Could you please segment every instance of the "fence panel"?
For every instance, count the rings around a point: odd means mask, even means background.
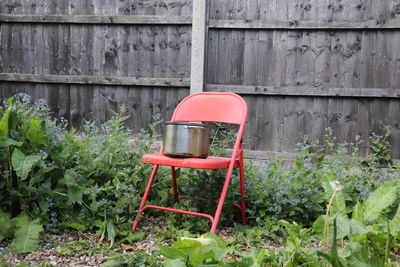
[[[81,127],[83,120],[92,120],[103,121],[110,118],[120,103],[128,105],[131,117],[127,125],[137,130],[147,126],[154,114],[161,113],[164,119],[169,119],[177,102],[189,94],[190,74],[191,26],[192,1],[158,0],[144,1],[65,0],[59,1],[20,0],[18,1],[1,1],[0,6],[1,47],[0,52],[0,79],[2,83],[1,96],[4,98],[16,92],[26,92],[33,95],[35,99],[44,98],[57,116],[62,116],[68,119],[74,127]]]
[[[207,46],[206,91],[232,91],[244,95],[249,104],[251,116],[249,120],[245,139],[250,149],[284,152],[292,152],[296,143],[306,134],[315,140],[322,140],[328,127],[332,128],[334,134],[340,142],[354,142],[356,135],[360,135],[366,142],[361,145],[363,155],[368,151],[369,143],[368,136],[373,132],[381,134],[385,126],[391,126],[393,130],[391,140],[394,156],[400,157],[400,117],[398,113],[400,106],[400,55],[396,47],[400,42],[400,17],[397,11],[399,6],[391,1],[377,1],[373,0],[357,1],[348,0],[336,1],[309,0],[305,1],[279,0],[263,1],[251,0],[243,1],[222,0],[209,2],[209,12]]]

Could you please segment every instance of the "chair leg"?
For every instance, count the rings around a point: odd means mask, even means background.
[[[210,231],[211,233],[215,233],[217,227],[224,203],[229,186],[233,170],[233,165],[232,163],[227,172],[226,177],[222,190],[221,195],[219,200],[214,218]]]
[[[136,231],[139,221],[140,217],[143,212],[143,210],[142,210],[145,205],[149,194],[155,177],[158,170],[159,165],[155,165],[153,168],[151,175],[149,180],[144,194],[142,198],[142,200],[137,213],[136,218],[132,226],[131,231],[132,232],[134,233]]]
[[[241,209],[242,225],[246,225],[245,203],[245,181],[244,168],[244,164],[243,153],[240,153],[239,165],[240,175],[240,185],[241,201],[241,205],[240,203]]]
[[[173,189],[174,198],[174,202],[179,202],[179,198],[177,188],[176,178],[175,167],[171,166],[172,185]]]

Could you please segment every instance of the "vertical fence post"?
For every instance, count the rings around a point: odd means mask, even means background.
[[[192,40],[191,55],[190,94],[202,92],[204,87],[204,80],[205,60],[205,56],[206,18],[206,10],[207,0],[193,0],[192,27]]]

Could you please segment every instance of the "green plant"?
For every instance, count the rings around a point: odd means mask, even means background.
[[[215,234],[211,233],[207,233],[197,238],[191,238],[183,237],[177,241],[172,244],[171,247],[165,246],[161,246],[159,249],[159,253],[167,258],[164,263],[164,266],[190,266],[219,265],[223,264],[222,258],[226,255],[227,251],[223,243]]]
[[[32,103],[30,97],[24,94],[20,94],[8,99],[0,109],[0,169],[2,178],[0,182],[0,205],[5,212],[11,213],[13,218],[23,210],[33,218],[40,218],[45,223],[47,231],[57,232],[63,228],[73,228],[81,231],[97,229],[100,237],[109,239],[111,247],[116,237],[128,237],[128,228],[140,200],[139,192],[144,191],[145,181],[149,174],[150,167],[139,162],[142,154],[151,151],[153,142],[158,135],[154,132],[143,132],[137,137],[138,141],[130,142],[133,136],[132,132],[123,125],[126,118],[126,108],[121,105],[119,113],[99,127],[89,121],[79,135],[75,130],[66,131],[64,119],[59,122],[51,118],[51,114],[44,102]],[[162,194],[153,194],[152,197],[166,202],[165,196],[167,183],[163,183],[161,171],[161,180],[156,186]],[[157,122],[150,128],[155,130]]]
[[[332,266],[339,267],[344,267],[339,257],[337,247],[337,224],[336,217],[334,217],[333,220],[334,225],[333,234],[333,240],[331,249],[329,254],[319,251],[317,253],[318,255],[323,257],[324,258],[332,264]]]
[[[380,165],[387,166],[388,164],[392,164],[392,158],[390,146],[389,139],[391,135],[391,129],[390,127],[386,127],[384,132],[382,135],[378,135],[374,133],[371,134],[370,139],[370,148],[371,152],[370,157],[368,164],[373,165],[379,164]]]
[[[312,157],[309,157],[307,153],[303,152],[296,157],[293,168],[284,171],[282,164],[282,160],[276,157],[272,157],[265,162],[265,166],[261,167],[251,166],[252,170],[250,172],[246,168],[247,182],[247,192],[248,210],[250,214],[249,219],[254,219],[256,223],[261,224],[269,218],[276,220],[282,219],[304,223],[306,224],[316,218],[324,210],[321,206],[321,193],[322,189],[318,177],[318,173],[312,162]],[[304,144],[304,149],[308,147],[308,144]]]
[[[242,255],[239,259],[235,259],[225,263],[226,266],[238,267],[236,266],[244,267],[248,266],[249,267],[258,267],[265,266],[265,261],[267,252],[265,249],[253,248],[250,253],[242,254]]]
[[[328,232],[333,223],[333,236],[329,234],[329,239],[332,243],[331,255],[321,252],[319,253],[330,262],[338,266],[339,262],[344,265],[357,263],[370,264],[373,266],[382,266],[390,261],[389,252],[395,243],[394,241],[398,235],[399,229],[398,219],[399,217],[399,207],[391,220],[387,216],[396,211],[394,203],[398,205],[399,195],[399,188],[398,184],[384,184],[374,191],[364,203],[358,202],[351,210],[351,220],[346,213],[347,210],[343,201],[335,201],[342,204],[333,204],[335,199],[337,190],[332,193],[330,204],[338,206],[333,210],[336,212],[335,216],[329,217],[331,205],[328,205],[328,210],[326,215],[321,217],[315,222],[314,227],[320,235],[323,231],[324,241],[325,245],[328,239]],[[342,249],[337,250],[337,239],[344,240],[345,237],[348,241],[345,244]],[[327,252],[327,245],[323,247]]]
[[[58,124],[55,120],[51,119],[49,111],[43,102],[37,102],[33,104],[28,96],[23,94],[19,94],[8,99],[0,109],[0,168],[1,174],[4,179],[0,182],[0,203],[4,211],[10,212],[14,217],[22,211],[29,213],[33,217],[41,217],[46,221],[48,207],[46,199],[50,198],[63,203],[67,200],[68,196],[61,192],[64,188],[60,186],[56,189],[58,180],[63,174],[63,169],[59,167],[56,163],[59,153],[52,153],[56,151],[61,151],[65,140],[62,133],[64,128]]]
[[[140,162],[142,154],[152,151],[152,144],[158,136],[156,132],[141,132],[139,136],[134,136],[132,132],[124,126],[124,122],[128,117],[126,107],[121,106],[119,112],[108,121],[99,126],[89,122],[85,124],[84,129],[79,135],[76,142],[79,148],[74,155],[76,162],[75,166],[68,171],[63,180],[66,183],[79,183],[71,193],[74,197],[73,199],[79,208],[64,215],[62,226],[74,228],[78,230],[89,229],[96,229],[101,241],[107,237],[111,247],[116,238],[125,238],[129,236],[129,228],[140,201],[140,193],[144,191],[145,185],[151,171],[151,166]],[[161,170],[154,191],[149,198],[162,204],[167,202],[167,191],[168,183],[164,182],[165,170]],[[155,122],[150,129],[156,129],[159,122]],[[137,141],[132,142],[133,136]]]
[[[15,253],[24,253],[33,251],[37,249],[39,245],[39,235],[43,230],[42,223],[37,219],[31,222],[27,214],[22,213],[18,216],[12,219],[11,219],[9,214],[0,211],[0,222],[2,226],[2,229],[0,233],[0,242],[6,239],[11,239],[11,242],[9,246],[10,250]]]
[[[308,245],[312,239],[309,233],[312,230],[309,228],[304,228],[297,224],[296,222],[290,223],[284,220],[280,220],[279,222],[283,227],[285,235],[285,245],[284,250],[280,252],[279,262],[285,266],[289,267],[292,266],[297,266],[303,264],[315,265],[316,261],[316,251],[312,247],[308,247]]]

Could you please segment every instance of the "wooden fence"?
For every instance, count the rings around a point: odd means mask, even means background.
[[[54,112],[58,115],[70,120],[73,126],[79,127],[84,120],[92,120],[103,121],[111,117],[119,104],[127,104],[131,115],[128,125],[136,130],[146,127],[153,114],[160,113],[170,117],[177,102],[189,94],[190,72],[191,32],[191,18],[192,10],[190,1],[156,1],[64,0],[60,1],[46,0],[13,0],[0,2],[1,40],[1,55],[0,76],[3,98],[11,95],[18,91],[23,91],[37,98],[45,98]]]
[[[32,94],[36,98],[45,98],[57,115],[65,117],[78,127],[84,119],[106,120],[121,102],[128,105],[131,115],[128,125],[136,130],[146,126],[154,113],[161,113],[164,119],[168,119],[177,102],[189,93],[190,82],[200,77],[205,91],[231,91],[243,95],[251,108],[245,136],[246,146],[250,149],[285,153],[292,152],[296,142],[301,141],[304,134],[319,140],[324,138],[326,128],[331,127],[340,142],[353,142],[357,134],[367,141],[360,148],[365,155],[369,146],[368,136],[373,132],[382,133],[385,126],[392,126],[391,144],[394,156],[400,157],[400,11],[400,0],[208,0],[204,36],[205,67],[197,63],[202,56],[191,58],[192,38],[192,8],[195,19],[203,0],[186,1],[182,0],[90,0],[86,1],[70,0],[7,0],[0,3],[1,42],[0,57],[0,91],[3,98],[19,90]],[[192,49],[202,43],[196,39]]]

